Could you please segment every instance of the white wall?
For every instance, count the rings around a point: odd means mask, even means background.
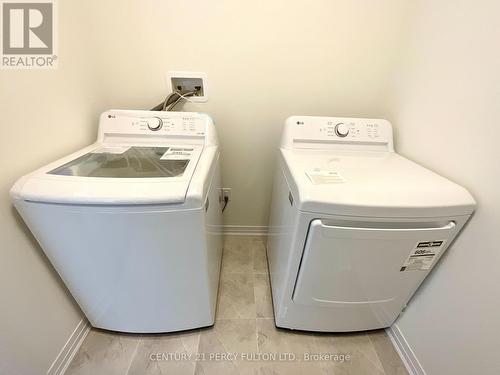
[[[97,114],[108,106],[100,91],[100,80],[90,55],[89,33],[80,18],[86,15],[76,0],[64,0],[59,3],[60,19],[60,68],[52,71],[0,71],[0,163],[1,167],[0,184],[0,373],[12,375],[39,375],[45,373],[82,317],[81,312],[69,295],[39,247],[11,205],[8,194],[10,188],[17,178],[53,160],[88,144],[96,137]]]
[[[500,47],[499,1],[442,1],[422,0],[416,10],[412,35],[407,44],[400,71],[396,78],[391,107],[391,118],[396,125],[396,146],[398,151],[468,188],[478,202],[477,212],[456,242],[421,289],[397,324],[426,371],[430,375],[453,374],[500,374],[499,338],[500,334],[500,254],[499,247],[500,209]]]

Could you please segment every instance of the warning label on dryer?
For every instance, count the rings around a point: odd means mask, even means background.
[[[406,271],[423,270],[429,270],[435,260],[439,254],[442,248],[444,241],[426,241],[424,242],[420,242],[417,244],[401,267],[400,272]]]

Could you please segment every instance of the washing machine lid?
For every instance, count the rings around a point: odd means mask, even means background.
[[[466,189],[415,163],[393,152],[378,151],[300,150],[280,149],[285,172],[292,194],[292,199],[300,211],[341,215],[379,217],[433,217],[453,215],[469,215],[474,211],[475,201]]]
[[[145,146],[143,146],[103,146],[89,152],[48,172],[52,175],[86,177],[117,178],[145,178],[168,177],[177,177],[182,176],[189,162],[190,153],[194,150],[192,147]]]
[[[168,204],[183,203],[204,146],[179,144],[169,145],[151,145],[147,144],[127,145],[97,143],[48,165],[20,179],[11,190],[11,194],[18,199],[41,202],[83,204]]]

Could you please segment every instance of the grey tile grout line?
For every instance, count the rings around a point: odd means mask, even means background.
[[[382,362],[379,357],[376,349],[367,331],[363,332],[363,333],[366,337],[367,338],[370,345],[373,350],[377,360],[378,360],[378,364],[372,360],[363,351],[359,351],[366,359],[369,362],[376,368],[378,368],[384,375],[386,374],[385,369],[383,366]],[[380,366],[377,365],[379,364]]]
[[[132,352],[131,358],[126,371],[124,375],[128,375],[135,357],[138,351],[139,346],[143,341],[144,339],[142,338],[140,339],[139,339],[133,353]]]
[[[380,358],[379,353],[379,352],[372,339],[370,334],[367,334],[371,343],[374,348],[380,363],[381,363],[384,373],[385,374],[387,374],[382,358]],[[402,361],[401,364],[407,374],[409,374],[409,373],[406,367]],[[384,334],[387,338],[389,340],[390,340],[389,337],[387,337],[387,333],[383,329]],[[390,343],[392,348],[395,350],[394,346]],[[396,354],[399,360],[400,359],[398,354],[396,352]]]
[[[255,257],[256,252],[254,248],[251,248],[246,251],[250,252],[251,265],[250,272],[231,272],[225,271],[225,273],[232,274],[240,274],[251,275],[252,278],[254,299],[255,314],[255,318],[238,318],[238,320],[244,320],[253,321],[255,324],[255,328],[254,335],[256,342],[256,346],[257,352],[260,352],[259,340],[257,320],[258,319],[257,314],[257,299],[255,291],[256,289],[256,285],[255,283],[256,279],[255,275],[266,275],[269,273],[263,272],[255,272],[255,263],[256,255]],[[267,262],[267,253],[266,255],[266,264]],[[224,272],[221,268],[221,274]],[[226,319],[229,320],[235,320],[233,319]],[[225,320],[224,319],[219,320]]]
[[[385,367],[384,367],[381,359],[379,356],[379,354],[373,341],[369,334],[368,333],[366,334],[370,343],[374,350],[376,356],[381,366],[382,371],[384,375],[386,374]]]

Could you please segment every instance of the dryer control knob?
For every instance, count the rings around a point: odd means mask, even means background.
[[[157,131],[162,128],[163,123],[161,118],[158,117],[154,117],[147,120],[148,128],[153,131]]]
[[[345,137],[348,135],[349,131],[348,127],[344,123],[340,123],[335,126],[335,132],[337,136],[341,137]]]

